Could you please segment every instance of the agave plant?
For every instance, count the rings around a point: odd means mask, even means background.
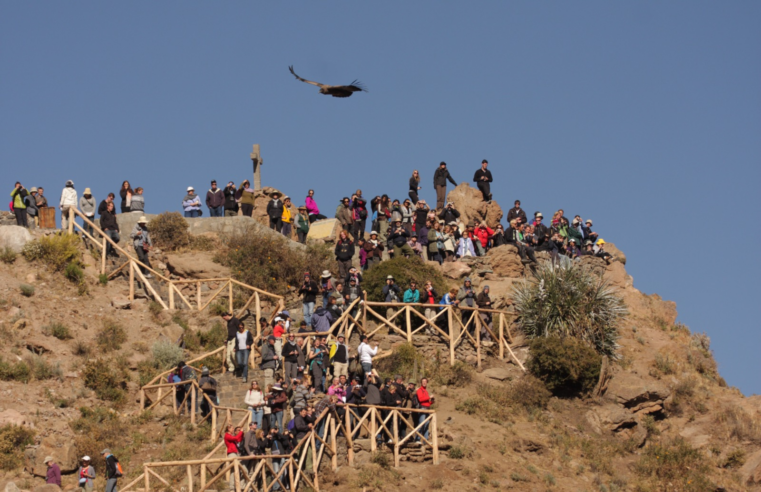
[[[562,337],[574,337],[590,344],[600,353],[616,359],[619,322],[627,316],[628,312],[621,297],[617,295],[608,282],[575,263],[563,265],[553,265],[549,262],[543,262],[536,269],[532,278],[515,285],[513,295],[519,326],[529,338],[556,336]]]

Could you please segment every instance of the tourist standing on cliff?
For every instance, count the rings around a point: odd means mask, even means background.
[[[291,209],[291,201],[290,197],[286,196],[283,199],[281,219],[281,233],[286,237],[290,239],[292,235],[292,227],[294,220],[292,216]]]
[[[418,193],[421,188],[420,185],[420,178],[418,170],[414,170],[411,177],[409,181],[409,190],[408,194],[413,204],[416,206],[419,200]]]
[[[230,181],[227,185],[223,191],[224,199],[225,199],[224,206],[224,213],[225,217],[233,217],[238,215],[238,211],[239,207],[236,195],[236,190],[234,182]]]
[[[318,220],[323,220],[327,218],[327,217],[319,213],[319,209],[314,199],[314,190],[309,189],[308,194],[305,200],[305,205],[309,216],[310,224]]]
[[[119,193],[121,198],[121,213],[127,213],[131,211],[131,200],[133,193],[133,191],[129,182],[125,180],[123,183]]]
[[[252,217],[255,206],[255,193],[248,180],[244,180],[241,185],[237,193],[237,198],[244,216]]]
[[[201,213],[201,201],[199,196],[195,192],[194,188],[190,185],[187,189],[187,193],[183,200],[182,204],[184,212],[184,217],[191,218],[200,217]]]
[[[307,208],[304,206],[300,206],[298,209],[298,213],[296,217],[296,228],[298,240],[301,244],[306,244],[306,238],[307,238],[310,226],[310,218],[307,212]]]
[[[206,204],[209,209],[210,217],[223,217],[224,213],[225,197],[223,191],[218,188],[216,180],[211,180],[211,188],[207,191],[206,200]]]
[[[442,161],[440,164],[438,169],[434,172],[433,181],[437,196],[437,209],[443,209],[446,199],[446,183],[448,179],[455,187],[457,184],[453,179],[448,171],[446,162]]]
[[[24,200],[28,193],[26,189],[22,186],[20,182],[16,182],[14,189],[11,193],[14,214],[15,214],[17,225],[28,228],[28,216]]]
[[[282,227],[283,203],[280,199],[280,194],[276,192],[272,194],[272,198],[267,205],[266,211],[269,218],[269,224],[270,228],[281,233]]]
[[[62,229],[66,230],[68,225],[69,211],[71,207],[77,208],[78,204],[78,196],[76,191],[74,188],[74,181],[68,180],[65,185],[64,189],[62,191],[59,206],[62,216]]]
[[[358,189],[351,199],[351,204],[353,223],[353,227],[352,234],[355,240],[364,239],[366,220],[368,215],[367,206],[367,201],[362,196],[362,190]]]
[[[311,320],[315,307],[316,297],[319,292],[319,288],[316,282],[311,279],[311,274],[307,271],[304,275],[304,281],[298,292],[299,295],[302,295],[302,306],[304,319],[308,326],[311,326]]]
[[[488,161],[484,159],[481,164],[481,168],[475,172],[473,181],[477,183],[477,186],[482,193],[483,201],[487,202],[491,202],[490,184],[493,180],[491,172],[487,169]]]

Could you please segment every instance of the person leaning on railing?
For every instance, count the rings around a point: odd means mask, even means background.
[[[153,268],[148,257],[148,253],[153,246],[153,245],[147,226],[147,219],[145,216],[141,216],[132,231],[130,237],[133,241],[133,245],[138,257],[138,260],[149,268]],[[152,276],[147,268],[139,264],[139,268],[146,278],[152,278]]]

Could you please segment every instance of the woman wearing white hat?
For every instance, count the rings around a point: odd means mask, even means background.
[[[183,200],[182,204],[184,211],[184,217],[191,218],[200,217],[201,213],[201,201],[200,196],[197,195],[193,187],[189,186],[187,189],[187,193]]]
[[[130,237],[133,241],[133,245],[137,254],[139,261],[144,265],[152,269],[148,256],[148,253],[153,245],[147,227],[147,219],[145,216],[141,216],[132,231]],[[140,269],[146,278],[151,278],[152,276],[149,271],[141,264]]]
[[[91,460],[89,456],[84,456],[81,460],[81,465],[78,470],[79,488],[79,492],[92,492],[94,484],[93,481],[95,478],[95,469],[91,464]]]

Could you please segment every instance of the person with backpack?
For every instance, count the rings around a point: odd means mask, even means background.
[[[181,412],[181,405],[187,394],[187,408],[189,414],[192,408],[192,402],[191,397],[188,393],[191,389],[192,384],[188,383],[188,384],[177,385],[176,398],[176,405]],[[176,373],[181,382],[191,381],[196,379],[195,372],[191,367],[186,365],[184,361],[180,361],[177,366]]]
[[[101,454],[105,461],[105,467],[106,485],[105,492],[117,492],[117,479],[123,476],[123,470],[117,458],[111,453],[110,449],[106,448],[101,451]]]
[[[215,378],[211,377],[210,374],[209,368],[204,366],[202,369],[202,376],[199,381],[199,385],[201,390],[201,395],[199,395],[200,403],[200,408],[202,417],[206,417],[211,411],[211,406],[206,398],[204,398],[204,395],[215,404],[218,404],[217,391],[218,384]]]

